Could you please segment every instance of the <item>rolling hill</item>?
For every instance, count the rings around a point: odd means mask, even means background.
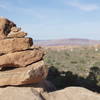
[[[100,44],[100,40],[96,40],[84,39],[80,39],[76,38],[78,39],[74,38],[76,39],[73,38],[71,39],[65,39],[51,40],[37,40],[39,41],[35,40],[34,43],[35,45],[44,46],[64,46],[73,45],[71,46],[75,45],[84,46],[89,45],[93,45]]]

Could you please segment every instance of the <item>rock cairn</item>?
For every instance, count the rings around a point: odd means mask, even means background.
[[[24,37],[28,34],[22,31],[21,32],[21,28],[18,28],[15,23],[5,18],[1,17],[0,18],[0,86],[15,85],[21,85],[25,84],[38,83],[42,80],[46,78],[47,74],[47,68],[43,61],[43,58],[44,54],[43,49],[38,47],[34,47],[32,48],[33,43],[32,38],[26,37]]]

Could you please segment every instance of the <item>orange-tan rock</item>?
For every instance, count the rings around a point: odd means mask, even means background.
[[[24,67],[22,68],[18,68],[11,70],[0,72],[0,86],[11,85],[20,85],[24,84],[37,83],[46,78],[47,74],[47,68],[44,63],[43,61],[38,61],[40,62],[34,63],[33,64],[26,66],[24,69]]]
[[[20,31],[22,32],[13,32],[9,33],[7,37],[10,38],[23,38],[28,35],[27,34],[27,33]]]
[[[0,39],[2,39],[6,38],[6,37],[9,33],[11,30],[11,28],[16,26],[16,24],[15,24],[11,21],[5,18],[1,17],[0,18]]]
[[[42,48],[38,47],[33,47],[32,48],[33,42],[32,38],[26,38],[24,37],[28,34],[27,33],[22,31],[21,28],[17,27],[13,22],[5,18],[0,17],[0,86],[13,85],[21,85],[25,84],[25,85],[33,83],[38,83],[46,78],[47,74],[47,68],[42,60],[43,60],[44,52]]]
[[[20,51],[28,49],[32,46],[33,43],[32,38],[12,38],[10,39],[6,39],[0,40],[0,54],[8,53],[13,52]]]
[[[31,50],[23,51],[19,52],[11,53],[4,55],[0,56],[0,67],[10,67],[8,66],[14,67],[12,66],[19,67],[24,67],[35,62],[37,62],[42,59],[44,54],[43,50],[39,49],[33,49]]]
[[[21,31],[21,28],[16,27],[12,27],[11,30],[11,32],[17,32]]]
[[[48,93],[45,93],[43,94],[44,100],[100,100],[100,94],[94,93],[94,92],[89,90],[85,88],[79,87],[67,87],[67,88],[57,91],[46,94]]]
[[[34,88],[34,86],[28,87],[20,87],[16,86],[18,87],[11,86],[7,86],[9,87],[1,88],[0,89],[0,100],[44,100],[40,93],[37,92]]]
[[[48,81],[46,80],[44,80],[40,82],[35,84],[31,84],[20,86],[21,87],[15,86],[7,86],[4,88],[0,88],[0,100],[44,100],[44,96],[43,98],[41,94],[45,91],[48,92],[48,89],[51,90],[51,87],[54,91],[55,89],[56,88],[51,86],[53,85]]]

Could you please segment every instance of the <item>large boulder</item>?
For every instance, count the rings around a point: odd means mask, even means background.
[[[32,64],[22,68],[18,68],[11,70],[0,72],[0,86],[13,85],[20,85],[34,83],[38,83],[44,79],[46,78],[47,74],[48,73],[47,68],[43,61],[38,61],[40,62],[34,63]]]
[[[16,26],[16,24],[15,24],[11,21],[5,18],[1,17],[0,18],[0,39],[2,39],[6,38],[6,37],[9,33],[11,30],[11,28]]]
[[[25,50],[30,48],[33,44],[32,38],[13,38],[9,39],[6,39],[0,40],[0,54],[3,54],[13,52]]]
[[[44,100],[40,94],[35,90],[34,91],[34,87],[7,87],[3,88],[0,88],[0,100]]]
[[[17,32],[21,31],[21,28],[19,27],[12,27],[11,30],[11,32]]]
[[[87,89],[80,87],[67,87],[69,88],[65,88],[65,89],[53,92],[46,94],[48,93],[44,93],[42,94],[45,99],[46,100],[100,100],[100,95],[96,93],[94,93],[91,91]]]
[[[28,65],[32,64],[32,63],[40,61],[43,57],[44,55],[44,53],[42,49],[35,49],[34,47],[34,49],[23,51],[11,53],[4,55],[0,56],[0,66],[1,68],[6,67],[26,67]]]
[[[48,82],[50,81],[44,80],[36,84],[31,84],[20,86],[13,86],[1,87],[0,90],[0,100],[45,100],[43,96],[41,94],[48,91],[50,92],[52,90],[50,89],[55,90],[55,87],[51,84],[53,83]]]

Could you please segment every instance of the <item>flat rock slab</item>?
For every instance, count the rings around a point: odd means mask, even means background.
[[[33,48],[35,49],[23,51],[11,53],[4,55],[0,56],[0,66],[1,68],[6,67],[26,67],[28,65],[38,61],[42,59],[44,55],[44,53],[42,49],[37,49]]]
[[[38,61],[40,62],[35,63],[23,68],[18,68],[11,70],[0,72],[0,86],[13,85],[20,85],[24,84],[39,83],[41,81],[46,78],[47,74],[47,68],[43,61]]]
[[[25,50],[29,48],[33,45],[32,38],[12,38],[10,39],[6,39],[0,40],[0,54],[2,54],[12,52],[20,51]]]
[[[35,90],[34,91],[34,87],[8,87],[4,88],[0,88],[0,100],[44,100],[39,93]]]

